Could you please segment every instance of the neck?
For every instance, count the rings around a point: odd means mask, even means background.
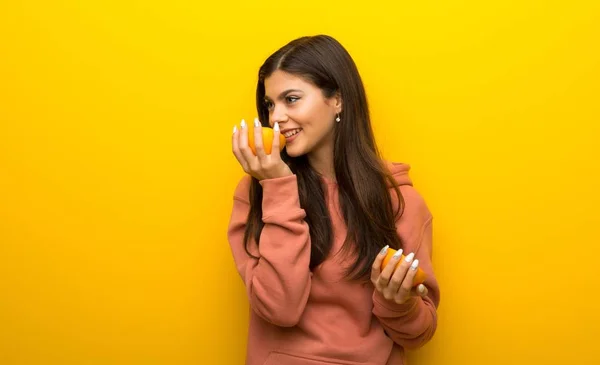
[[[312,168],[316,170],[319,174],[328,179],[335,181],[335,171],[333,161],[333,144],[326,144],[315,150],[311,152],[308,156],[308,160]]]

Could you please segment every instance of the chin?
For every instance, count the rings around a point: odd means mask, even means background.
[[[294,158],[304,155],[305,153],[304,151],[296,146],[292,147],[294,148],[287,148],[286,146],[286,152],[288,156]]]
[[[298,157],[302,155],[301,153],[295,153],[294,151],[290,151],[288,150],[286,151],[288,156],[292,158],[294,158]]]

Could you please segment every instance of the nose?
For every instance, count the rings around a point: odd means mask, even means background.
[[[288,121],[287,111],[285,107],[280,105],[275,105],[272,110],[269,123],[271,127],[273,127],[276,121],[280,126],[283,124]]]

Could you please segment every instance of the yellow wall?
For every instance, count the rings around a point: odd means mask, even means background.
[[[368,89],[378,139],[387,158],[412,163],[415,181],[436,215],[434,262],[442,289],[439,329],[434,341],[410,357],[413,364],[598,364],[599,300],[600,194],[600,148],[592,145],[600,138],[600,7],[597,1],[406,1],[348,7],[347,1],[259,2],[209,2],[211,9],[195,1],[67,1],[0,1],[0,364],[239,364],[243,363],[248,303],[231,259],[225,234],[233,187],[242,173],[230,152],[230,129],[242,118],[253,119],[256,70],[267,55],[290,39],[306,34],[327,33],[337,37],[354,55]]]

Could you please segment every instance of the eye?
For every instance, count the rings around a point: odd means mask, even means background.
[[[273,108],[273,103],[268,100],[265,100],[264,103],[265,107],[269,110]]]
[[[293,96],[288,96],[287,98],[286,96],[286,101],[291,104],[295,102],[301,98]]]

